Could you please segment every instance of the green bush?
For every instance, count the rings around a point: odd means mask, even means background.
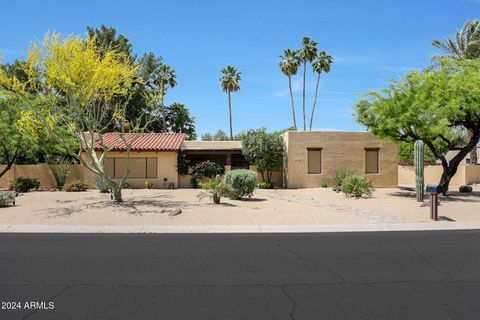
[[[14,190],[17,192],[22,192],[20,193],[28,192],[33,189],[38,190],[40,183],[37,178],[31,178],[19,177],[11,182],[10,186],[10,190]]]
[[[463,185],[459,187],[459,192],[464,193],[471,193],[473,189],[471,186],[465,185]]]
[[[374,189],[372,183],[364,177],[356,175],[350,175],[345,178],[341,186],[344,193],[349,197],[354,197],[358,198],[363,197],[370,197]]]
[[[125,180],[122,184],[122,189],[131,189],[131,185],[126,181]]]
[[[333,178],[335,186],[342,186],[344,180],[348,177],[354,175],[354,173],[349,167],[345,165],[342,165],[336,169]]]
[[[225,170],[223,166],[215,162],[208,160],[196,164],[193,169],[191,181],[194,187],[196,188],[199,182],[206,178],[212,179],[219,175],[223,175]]]
[[[86,191],[89,187],[88,183],[87,183],[84,181],[77,180],[73,182],[65,185],[63,188],[64,191],[69,192],[82,192]]]
[[[259,182],[258,184],[257,182],[257,187],[260,189],[274,189],[274,183],[270,182]]]
[[[48,158],[47,164],[51,171],[55,179],[57,187],[58,190],[62,190],[63,187],[69,174],[72,163],[66,157],[62,157],[60,156],[52,159]]]
[[[320,184],[321,187],[323,188],[327,188],[328,186],[328,182],[326,180],[322,180]]]
[[[0,190],[0,207],[5,207],[16,204],[15,203],[15,193],[13,192],[1,192]]]
[[[219,204],[222,196],[228,196],[232,195],[232,191],[228,184],[227,184],[221,179],[218,174],[215,178],[203,183],[200,183],[201,188],[206,191],[199,194],[197,198],[201,198],[208,197],[212,198],[214,204]]]
[[[228,172],[225,176],[225,182],[232,188],[233,194],[233,198],[240,199],[244,197],[251,197],[255,189],[257,180],[257,176],[256,172],[244,169],[233,170]]]

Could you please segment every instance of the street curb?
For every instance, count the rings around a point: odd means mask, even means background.
[[[265,225],[251,226],[247,225],[239,226],[212,225],[206,226],[144,226],[140,225],[130,226],[93,226],[71,225],[0,225],[0,233],[107,233],[211,233],[302,233],[347,232],[374,232],[397,231],[417,231],[462,230],[476,230],[480,229],[480,223],[456,223],[443,222],[413,223],[375,224],[354,224],[332,225]]]

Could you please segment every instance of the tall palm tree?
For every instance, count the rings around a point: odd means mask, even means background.
[[[162,114],[163,126],[164,132],[167,132],[167,125],[166,121],[167,115],[167,109],[164,104],[164,97],[168,89],[176,86],[176,74],[175,70],[168,65],[161,63],[159,67],[156,71],[156,76],[155,83],[159,88],[160,105],[160,109]]]
[[[310,120],[309,130],[311,131],[312,129],[312,125],[316,106],[318,90],[319,86],[320,77],[322,72],[329,73],[331,68],[331,64],[333,63],[333,57],[328,54],[327,52],[323,51],[321,51],[318,58],[312,65],[312,68],[314,72],[318,74],[316,85],[314,101]]]
[[[449,38],[443,41],[437,40],[432,41],[432,45],[441,50],[448,56],[460,60],[480,60],[480,20],[476,19],[467,21],[462,28],[463,29],[457,31],[455,39]],[[478,164],[477,151],[477,147],[474,147],[470,153],[470,159],[472,164]],[[470,130],[467,134],[470,136],[473,134]]]
[[[455,39],[447,38],[445,41],[437,40],[432,41],[432,45],[442,50],[445,54],[458,60],[473,59],[480,59],[480,20],[469,20],[464,25],[461,30],[457,31]]]
[[[305,106],[306,100],[306,74],[307,62],[311,63],[317,56],[318,49],[317,48],[317,41],[312,40],[308,37],[303,37],[302,43],[302,47],[299,54],[300,58],[303,63],[304,70],[303,75],[303,115],[304,131],[306,131],[306,110]]]
[[[241,74],[235,67],[231,66],[227,66],[227,67],[221,70],[222,76],[219,80],[222,90],[228,94],[229,115],[230,129],[230,140],[233,140],[232,113],[231,108],[231,92],[238,92],[240,89]]]
[[[291,78],[296,75],[300,66],[301,61],[298,55],[298,51],[293,50],[289,49],[284,50],[284,54],[279,57],[283,59],[279,64],[282,73],[288,77],[289,85],[289,89],[291,100],[292,108],[293,122],[293,126],[294,130],[297,130],[296,118],[295,109],[294,98],[292,90],[292,83]]]

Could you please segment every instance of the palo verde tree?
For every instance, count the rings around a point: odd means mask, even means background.
[[[282,136],[276,133],[267,133],[265,127],[257,130],[249,130],[242,138],[242,153],[247,161],[257,166],[256,169],[261,175],[263,181],[271,183],[272,175],[274,171],[278,171],[282,168],[283,160],[284,144]]]
[[[221,70],[222,76],[220,79],[220,85],[223,91],[227,93],[228,97],[229,116],[230,132],[230,140],[233,140],[233,130],[232,119],[231,96],[231,92],[238,92],[240,89],[241,74],[235,67],[231,66],[227,66],[227,67]]]
[[[355,106],[357,121],[365,126],[377,136],[395,141],[403,141],[411,143],[416,140],[422,140],[443,166],[443,173],[439,184],[446,194],[451,179],[455,174],[461,161],[477,144],[480,138],[480,61],[472,60],[461,61],[450,58],[441,58],[436,69],[431,68],[421,72],[411,72],[403,79],[399,81],[393,81],[388,88],[378,92],[370,92],[361,100]],[[450,161],[445,157],[446,151],[454,149],[459,151]],[[467,141],[463,142],[458,136],[468,130],[472,133]]]
[[[71,36],[63,37],[58,34],[47,34],[43,42],[34,44],[29,52],[28,70],[32,78],[37,79],[45,89],[43,93],[37,93],[36,98],[22,114],[21,124],[24,130],[30,130],[33,134],[34,129],[43,128],[59,143],[65,147],[69,155],[107,183],[116,201],[123,201],[121,192],[129,171],[130,149],[134,139],[130,133],[143,132],[150,121],[138,118],[126,121],[126,104],[117,102],[117,97],[126,95],[134,82],[137,81],[136,67],[129,63],[124,53],[113,50],[99,50],[95,37],[86,39]],[[116,181],[108,175],[104,165],[106,157],[109,151],[103,140],[103,135],[111,127],[115,128],[119,139],[126,149],[127,167],[122,179]],[[63,137],[56,133],[54,127],[64,127],[78,141],[79,150],[73,150]],[[148,119],[154,110],[146,110],[144,116]]]

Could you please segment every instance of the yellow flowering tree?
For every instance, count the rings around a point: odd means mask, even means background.
[[[129,159],[130,147],[133,141],[125,137],[125,132],[142,132],[154,118],[147,105],[141,119],[126,121],[126,100],[128,100],[129,90],[138,79],[136,75],[136,67],[126,62],[125,54],[114,50],[100,51],[94,38],[83,39],[79,37],[69,36],[63,37],[59,34],[47,34],[43,42],[32,44],[27,61],[28,79],[35,79],[35,83],[30,84],[39,86],[36,100],[22,113],[21,126],[33,136],[37,127],[42,127],[54,138],[67,149],[68,153],[107,184],[115,200],[122,201],[121,191],[128,174],[128,167],[121,181],[116,181],[106,173],[104,164],[108,150],[103,143],[103,135],[109,128],[114,127],[119,137],[124,143],[127,150],[127,164]],[[68,132],[78,140],[81,150],[72,150],[63,137],[57,134],[54,129],[59,126],[67,128]]]

